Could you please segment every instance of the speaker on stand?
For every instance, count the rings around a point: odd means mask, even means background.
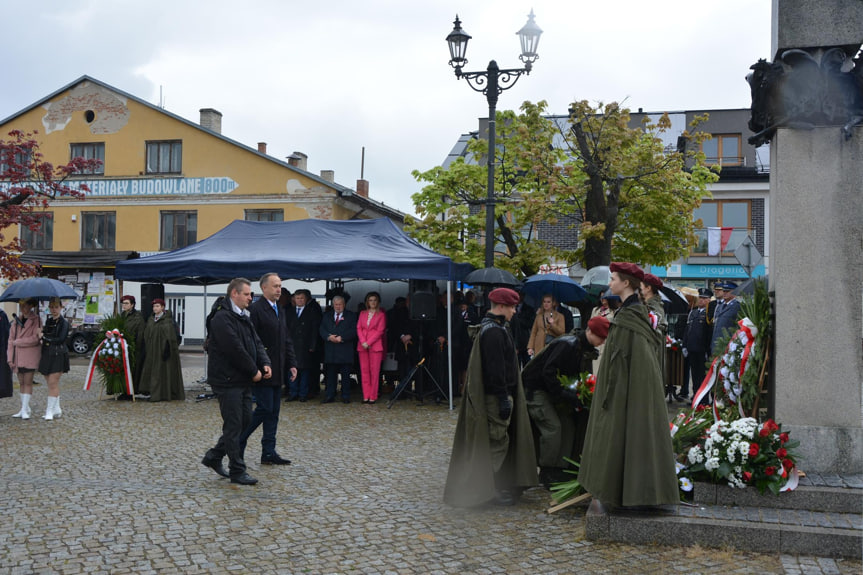
[[[409,303],[410,319],[415,320],[431,320],[436,319],[437,305],[437,285],[435,280],[410,280],[409,285]]]

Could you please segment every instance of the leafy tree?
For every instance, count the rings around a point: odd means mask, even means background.
[[[541,265],[555,259],[590,267],[608,264],[613,258],[661,266],[687,254],[689,244],[695,241],[692,212],[717,176],[702,164],[703,155],[665,149],[659,135],[671,126],[667,115],[654,124],[629,128],[629,111],[615,103],[592,108],[584,101],[573,105],[569,122],[556,123],[545,116],[547,105],[544,101],[534,104],[525,101],[518,115],[511,111],[497,113],[498,138],[496,142],[496,266],[526,275],[536,273]],[[469,162],[459,158],[446,169],[437,167],[425,172],[413,171],[416,180],[429,183],[413,199],[419,219],[407,219],[406,228],[415,238],[454,258],[482,268],[487,168],[483,162]],[[576,249],[564,250],[535,237],[539,222],[569,226],[579,239]],[[487,140],[472,140],[468,145],[468,159],[483,157],[487,152]]]
[[[61,197],[82,198],[89,189],[84,184],[74,189],[64,183],[70,176],[83,171],[93,170],[101,164],[100,160],[74,158],[67,164],[56,167],[44,160],[35,137],[36,132],[30,133],[15,130],[10,132],[8,139],[0,139],[0,274],[8,279],[37,275],[39,265],[22,262],[20,258],[23,248],[18,237],[9,234],[9,229],[16,230],[17,225],[25,226],[33,231],[38,231],[42,221],[38,216],[38,212],[48,207],[50,201]]]

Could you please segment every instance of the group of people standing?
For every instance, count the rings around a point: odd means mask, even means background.
[[[66,343],[69,327],[67,320],[62,316],[62,305],[59,299],[51,299],[48,307],[49,313],[44,326],[38,313],[38,301],[34,299],[19,300],[19,315],[13,314],[13,322],[9,322],[4,312],[0,327],[7,339],[5,350],[8,369],[3,369],[0,379],[11,379],[11,373],[17,374],[21,404],[20,410],[12,416],[24,420],[30,419],[32,414],[30,403],[33,392],[34,376],[37,371],[45,377],[47,388],[46,407],[43,419],[50,421],[62,415],[59,399],[59,383],[62,373],[69,372],[69,357]]]
[[[507,506],[515,503],[523,489],[558,479],[563,454],[579,450],[560,443],[573,434],[560,431],[563,425],[574,425],[557,410],[561,399],[577,406],[578,396],[562,388],[557,376],[561,373],[576,373],[596,357],[596,348],[605,343],[593,397],[585,427],[578,479],[596,502],[615,507],[651,508],[678,503],[679,494],[665,404],[661,362],[665,352],[665,337],[661,331],[662,319],[647,305],[652,291],[644,286],[652,281],[637,264],[614,262],[610,267],[609,294],[620,298],[620,307],[613,314],[600,312],[591,318],[584,333],[546,339],[543,332],[554,325],[553,299],[543,304],[541,345],[531,337],[533,357],[521,371],[515,346],[509,327],[520,301],[518,293],[505,287],[493,290],[488,296],[493,305],[480,324],[470,358],[464,398],[461,404],[444,496],[446,503],[458,506],[471,506],[491,502]],[[538,429],[539,458],[535,452],[532,425]]]

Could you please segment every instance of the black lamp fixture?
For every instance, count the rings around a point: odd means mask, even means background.
[[[463,68],[467,63],[466,53],[468,43],[471,38],[461,27],[461,22],[456,14],[454,28],[446,38],[450,53],[450,64],[455,70],[455,74],[458,79],[464,78],[472,89],[485,94],[489,106],[488,151],[488,177],[486,209],[485,267],[493,267],[495,236],[494,232],[495,214],[494,183],[494,158],[496,127],[496,105],[499,94],[513,86],[521,75],[530,73],[533,64],[538,58],[537,48],[542,31],[535,23],[532,9],[527,22],[517,33],[520,39],[522,52],[518,59],[524,64],[524,68],[500,70],[495,60],[490,61],[486,71],[464,72]]]

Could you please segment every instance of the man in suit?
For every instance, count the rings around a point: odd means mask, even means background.
[[[294,311],[290,314],[288,324],[291,338],[293,342],[298,374],[296,378],[289,382],[286,402],[297,400],[304,403],[308,398],[310,385],[319,385],[318,381],[311,381],[313,373],[317,372],[314,362],[314,354],[318,347],[319,338],[318,334],[321,322],[321,314],[315,306],[309,305],[311,301],[311,293],[306,289],[298,289],[294,295]]]
[[[716,307],[711,344],[711,354],[715,355],[721,351],[716,347],[719,340],[732,334],[737,331],[737,318],[740,307],[740,303],[732,291],[737,288],[737,284],[731,281],[725,281],[717,284],[714,289],[716,293],[717,300],[720,300]]]
[[[691,375],[694,393],[699,387],[705,378],[705,365],[708,357],[710,338],[710,331],[707,322],[707,307],[714,292],[706,288],[698,288],[698,294],[697,307],[689,312],[683,336],[684,374],[682,386],[678,397],[685,402],[689,396],[689,380]]]
[[[261,297],[249,306],[250,318],[258,335],[262,342],[271,361],[272,377],[257,383],[253,388],[256,406],[250,423],[241,435],[240,440],[241,449],[245,450],[248,438],[259,426],[263,426],[261,442],[262,447],[261,464],[284,465],[290,464],[290,460],[280,457],[275,448],[281,398],[281,389],[286,373],[289,373],[289,381],[294,381],[297,375],[296,359],[291,338],[288,330],[285,310],[279,303],[281,292],[281,280],[276,273],[266,273],[260,280]]]
[[[324,313],[320,328],[320,334],[324,341],[324,363],[326,367],[326,390],[325,397],[322,403],[331,403],[335,401],[338,378],[341,374],[341,393],[343,403],[350,403],[351,384],[350,375],[353,365],[355,348],[357,344],[357,313],[346,309],[345,296],[337,295],[332,298],[332,309]]]

